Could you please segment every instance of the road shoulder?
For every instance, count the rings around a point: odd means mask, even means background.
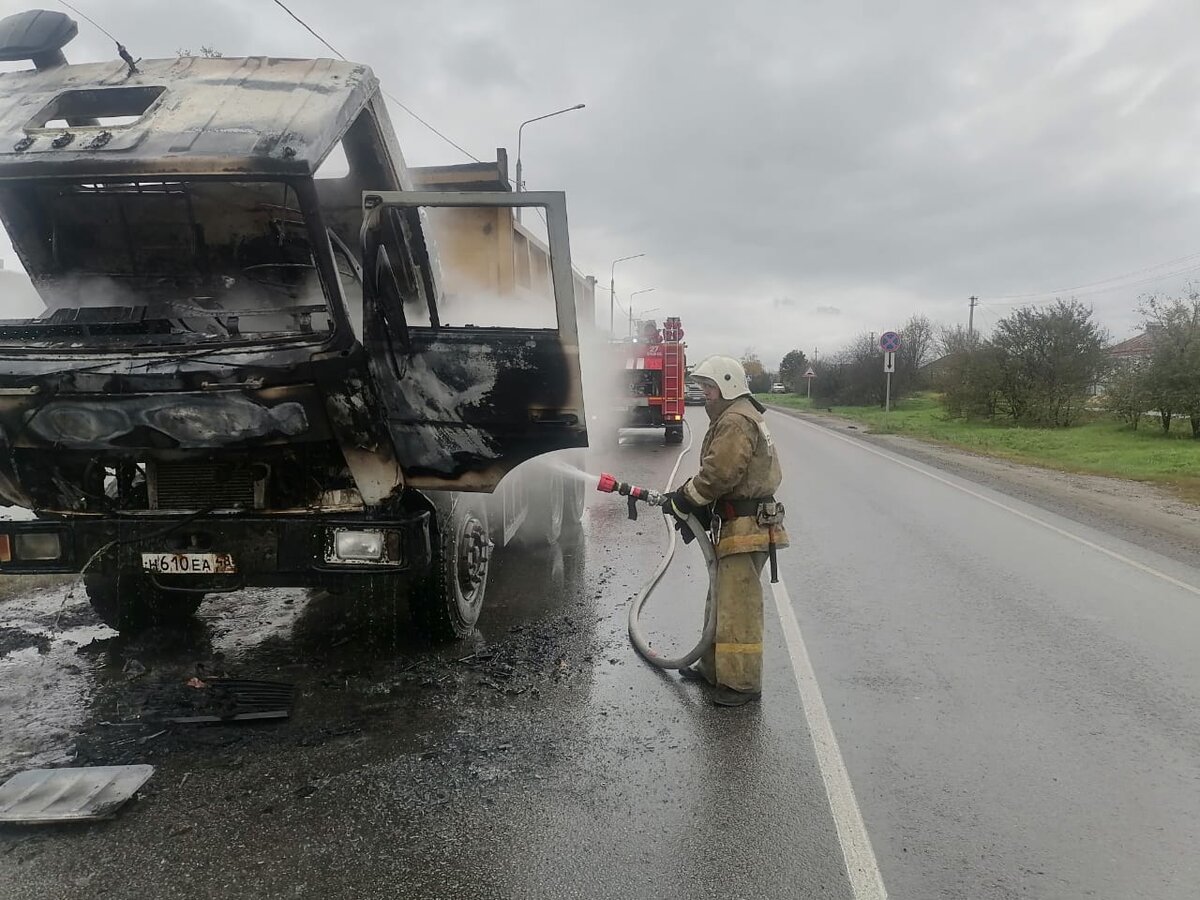
[[[1155,485],[1103,476],[1066,473],[982,455],[898,435],[871,433],[866,426],[840,418],[770,405],[772,411],[799,418],[816,425],[851,436],[1001,492],[1064,517],[1101,530],[1168,557],[1193,566],[1200,566],[1200,508],[1179,500],[1168,491]]]

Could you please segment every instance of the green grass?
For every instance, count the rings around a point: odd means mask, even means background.
[[[1106,417],[1070,428],[1044,429],[948,419],[935,395],[923,395],[903,400],[889,414],[878,408],[833,407],[833,414],[865,423],[873,432],[900,434],[1006,459],[1064,471],[1104,475],[1168,484],[1192,502],[1200,502],[1200,441],[1192,439],[1188,422],[1175,421],[1170,437],[1163,435],[1156,419],[1145,419],[1137,431]],[[763,402],[799,409],[813,408],[806,397],[789,395],[758,395]]]

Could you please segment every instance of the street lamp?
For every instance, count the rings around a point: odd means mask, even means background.
[[[516,165],[516,192],[522,192],[523,188],[521,152],[522,148],[522,134],[524,126],[542,120],[585,108],[585,104],[581,103],[573,106],[527,120],[521,123],[518,130],[518,143]],[[518,221],[520,218],[520,209],[518,206],[517,211]]]
[[[629,260],[644,257],[646,253],[639,253],[614,260],[610,272],[610,337],[614,336],[614,305],[616,295],[615,288],[615,267],[618,263]]]

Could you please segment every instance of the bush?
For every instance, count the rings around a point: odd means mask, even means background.
[[[1056,427],[1074,424],[1096,385],[1108,370],[1107,335],[1092,319],[1092,310],[1073,300],[1059,301],[1046,308],[1025,307],[1000,321],[992,338],[984,342],[971,335],[958,335],[959,348],[944,366],[940,384],[949,414],[962,417],[1005,418],[1019,424]]]

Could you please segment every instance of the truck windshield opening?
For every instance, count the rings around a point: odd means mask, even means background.
[[[38,181],[0,187],[0,215],[47,309],[35,319],[0,321],[0,343],[94,339],[95,343],[204,343],[238,341],[328,332],[333,324],[315,258],[311,230],[293,187],[283,182],[163,179],[128,181]]]

